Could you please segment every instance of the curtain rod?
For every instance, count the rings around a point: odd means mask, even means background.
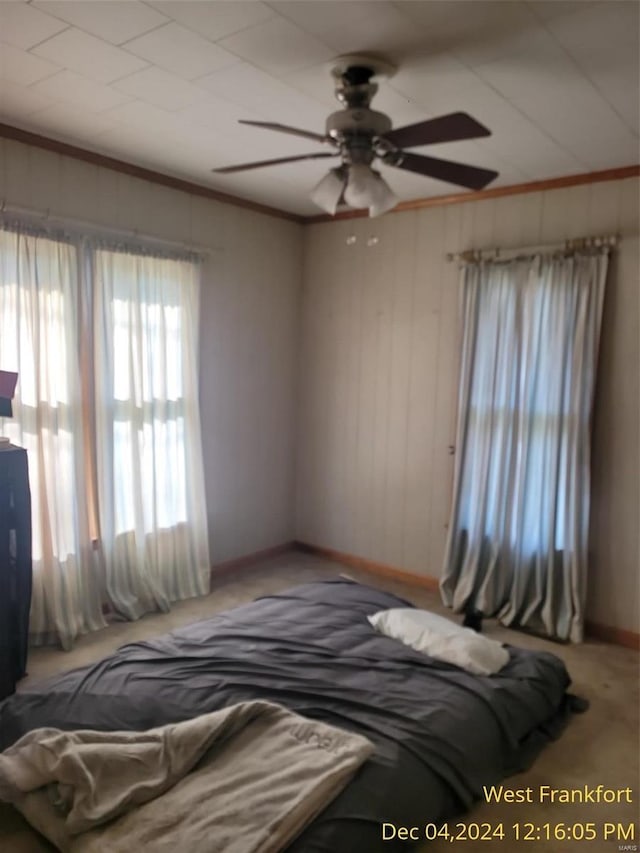
[[[52,215],[50,209],[38,210],[12,204],[3,199],[0,205],[0,215],[22,215],[44,220],[55,225],[66,226],[78,229],[85,229],[109,236],[139,239],[146,242],[177,250],[188,251],[198,254],[212,255],[221,249],[185,242],[173,241],[142,232],[136,229],[120,229],[88,220],[64,216]]]
[[[583,238],[571,239],[558,243],[504,250],[499,248],[480,250],[472,249],[457,253],[447,253],[446,258],[447,262],[460,261],[471,263],[486,260],[511,260],[524,259],[537,254],[550,254],[558,252],[569,252],[606,246],[615,247],[619,242],[619,234],[608,234]]]

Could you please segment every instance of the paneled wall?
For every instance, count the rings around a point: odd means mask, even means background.
[[[50,210],[50,215],[80,218],[111,227],[133,229],[169,240],[194,242],[214,250],[204,264],[201,309],[201,404],[206,486],[212,561],[218,563],[293,539],[293,478],[294,406],[299,286],[301,273],[301,226],[282,220],[194,196],[13,141],[0,139],[0,201],[41,210]]]
[[[622,234],[607,292],[594,424],[592,530],[588,615],[595,622],[632,630],[638,627],[639,521],[639,418],[638,182],[637,178],[399,213],[376,220],[356,219],[306,227],[301,325],[301,377],[299,399],[297,477],[297,539],[436,578],[442,567],[452,487],[460,330],[456,263],[447,263],[445,254],[470,248],[517,247],[611,232]]]

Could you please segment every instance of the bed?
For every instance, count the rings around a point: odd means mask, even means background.
[[[102,661],[31,685],[0,704],[0,749],[5,749],[28,731],[45,726],[63,729],[128,730],[138,731],[191,718],[241,702],[266,699],[305,716],[368,737],[376,751],[338,796],[287,849],[287,853],[341,853],[407,850],[407,841],[382,841],[382,822],[403,826],[437,824],[458,815],[483,796],[483,788],[528,767],[545,743],[560,733],[570,714],[569,678],[563,663],[555,655],[509,647],[510,661],[497,676],[479,677],[428,657],[374,631],[366,617],[384,609],[412,605],[389,593],[342,578],[300,586],[262,598],[153,640],[126,645]]]

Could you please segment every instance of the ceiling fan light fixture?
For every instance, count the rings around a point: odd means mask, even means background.
[[[349,174],[344,193],[344,200],[351,207],[357,209],[368,208],[370,217],[378,216],[391,209],[397,204],[398,200],[389,186],[379,173],[366,164],[355,163],[349,166]]]
[[[311,200],[319,207],[331,215],[335,215],[339,203],[345,187],[345,177],[343,167],[337,167],[329,171],[321,180],[312,191],[310,195]]]

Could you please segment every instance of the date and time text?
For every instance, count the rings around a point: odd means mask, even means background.
[[[452,843],[492,841],[519,842],[555,842],[607,841],[627,845],[623,849],[636,849],[639,835],[637,824],[632,821],[578,820],[570,822],[564,821],[530,822],[525,821],[465,822],[439,824],[431,822],[416,826],[402,826],[389,822],[382,822],[381,827],[382,841],[430,841],[441,840]],[[566,803],[590,804],[634,803],[632,788],[608,788],[602,785],[594,786],[585,785],[577,788],[556,788],[546,785],[516,789],[499,785],[484,787],[484,796],[487,802],[502,803],[539,803],[543,804]]]

